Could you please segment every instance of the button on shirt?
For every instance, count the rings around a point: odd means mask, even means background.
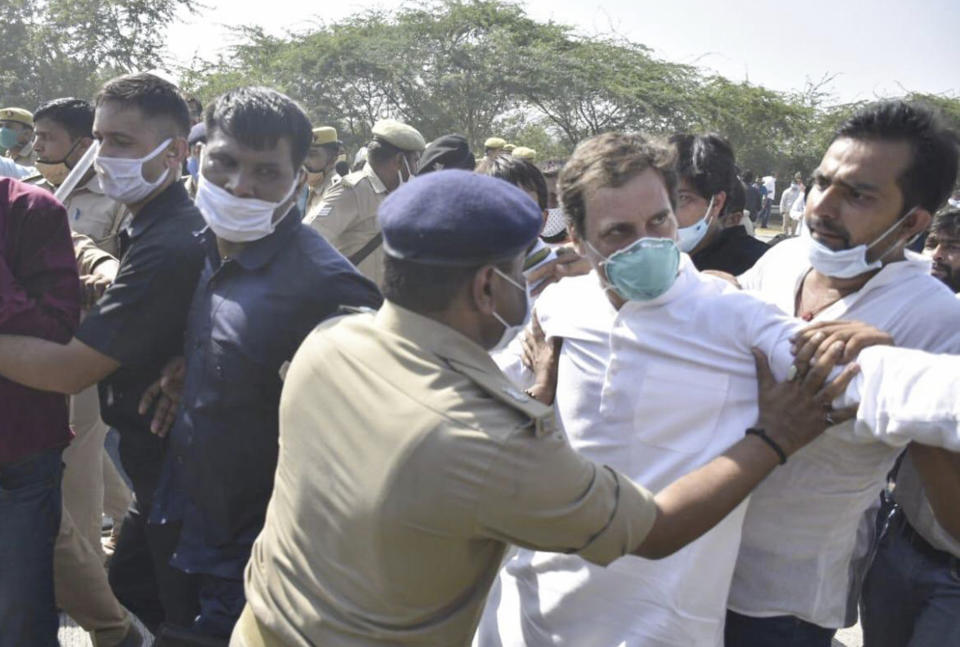
[[[349,258],[358,252],[380,232],[377,210],[389,192],[368,162],[362,170],[333,180],[331,185],[326,189],[320,201],[306,217],[306,223],[314,228],[345,256]],[[370,253],[358,266],[359,271],[379,285],[383,272],[383,252],[382,245]]]
[[[204,227],[202,218],[180,183],[174,183],[146,204],[121,233],[121,256],[117,277],[94,307],[88,312],[76,335],[80,341],[119,362],[122,366],[99,383],[102,419],[119,430],[129,448],[134,444],[145,444],[157,449],[160,443],[149,429],[152,412],[142,417],[137,410],[142,393],[158,377],[167,360],[183,353],[183,333],[190,303],[203,262],[203,249],[196,233]]]
[[[855,623],[860,581],[873,527],[873,517],[863,514],[876,503],[886,476],[904,445],[922,430],[899,426],[897,433],[862,434],[852,421],[834,427],[791,457],[787,464],[771,473],[753,493],[746,516],[740,550],[728,606],[740,614],[757,617],[792,615],[821,626],[836,628]],[[863,321],[890,333],[898,346],[940,352],[960,352],[960,302],[948,288],[929,275],[929,261],[908,252],[908,260],[887,264],[856,293],[850,294],[819,313],[813,321],[845,319]],[[780,242],[740,279],[740,284],[789,313],[794,313],[796,295],[809,269],[805,239],[799,238]]]
[[[344,306],[379,308],[381,299],[376,287],[359,273],[317,233],[302,223],[296,208],[281,221],[271,235],[247,245],[234,259],[221,262],[213,232],[206,231],[207,258],[192,304],[186,336],[187,373],[179,412],[173,427],[150,522],[183,521],[179,547],[171,563],[186,571],[240,578],[254,538],[260,530],[273,483],[277,452],[277,414],[282,383],[280,371],[312,328]],[[239,543],[235,550],[217,549],[226,543]]]
[[[286,378],[280,409],[280,458],[265,527],[256,542],[246,572],[246,598],[259,624],[285,644],[302,646],[439,645],[469,645],[487,593],[508,543],[578,554],[603,565],[638,547],[653,524],[657,510],[648,492],[617,472],[581,457],[552,426],[553,411],[525,395],[499,371],[485,350],[451,328],[387,302],[376,315],[359,314],[328,321],[312,333],[297,352]]]
[[[121,226],[128,215],[127,209],[121,204],[103,194],[98,178],[95,173],[87,182],[73,190],[64,202],[72,230],[90,237],[102,249],[115,256],[119,253],[119,241],[118,236]]]
[[[556,402],[559,419],[573,447],[586,458],[607,464],[655,492],[706,463],[743,438],[758,416],[756,373],[752,345],[769,355],[775,374],[782,380],[792,361],[789,339],[801,324],[773,307],[717,278],[698,273],[687,256],[683,254],[678,279],[666,293],[649,302],[629,301],[616,311],[603,291],[597,273],[566,279],[546,289],[535,307],[546,336],[563,337]],[[500,595],[492,594],[480,626],[477,643],[483,646],[564,645],[721,646],[727,594],[739,543],[745,502],[705,535],[669,557],[656,561],[629,556],[601,569],[576,556],[520,550],[500,571]],[[525,378],[514,344],[498,359],[518,381]]]
[[[80,291],[76,263],[65,213],[62,206],[46,192],[11,179],[0,179],[0,333],[32,336],[60,343],[68,343],[78,322],[80,310]],[[67,399],[60,394],[35,390],[0,377],[0,465],[17,461],[43,450],[66,446],[72,437],[68,424]]]

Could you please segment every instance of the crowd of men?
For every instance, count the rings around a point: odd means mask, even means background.
[[[228,91],[203,109],[162,78],[138,73],[112,79],[91,103],[70,97],[0,113],[0,332],[0,647],[57,645],[58,609],[84,627],[98,647],[145,645],[136,617],[161,646],[358,646],[362,645],[828,647],[835,631],[861,619],[866,647],[960,645],[960,398],[956,397],[960,328],[960,219],[957,137],[926,107],[894,100],[866,106],[841,125],[806,186],[800,173],[779,197],[785,238],[771,247],[750,234],[753,221],[768,226],[777,179],[739,171],[731,144],[719,134],[678,134],[665,141],[614,131],[583,140],[567,160],[536,165],[536,151],[491,136],[478,160],[461,134],[443,135],[430,143],[410,124],[384,118],[350,169],[336,129],[312,124],[298,103],[271,88],[245,87]],[[115,522],[103,550],[100,525],[104,514]],[[120,439],[116,458],[104,449],[114,432]],[[925,236],[924,256],[907,248]]]

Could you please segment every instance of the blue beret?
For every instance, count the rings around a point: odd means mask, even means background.
[[[469,267],[508,260],[522,253],[536,240],[543,223],[541,211],[534,201],[523,191],[503,180],[462,170],[443,170],[416,177],[390,194],[380,207],[378,213],[385,253],[394,258],[431,265]]]

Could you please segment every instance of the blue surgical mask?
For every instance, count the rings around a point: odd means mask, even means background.
[[[702,240],[708,231],[710,224],[710,216],[714,203],[714,198],[712,195],[703,218],[693,225],[682,228],[678,228],[678,246],[680,250],[686,253],[692,252]]]
[[[639,301],[649,301],[662,295],[675,283],[678,274],[680,258],[680,252],[675,240],[667,238],[641,238],[630,245],[614,253],[608,257],[603,257],[588,241],[587,245],[595,254],[605,259],[601,263],[610,285],[609,288],[615,290],[623,299]]]
[[[0,149],[9,150],[13,148],[17,145],[19,138],[19,134],[13,129],[6,127],[2,127],[0,130]]]
[[[196,182],[198,180],[199,164],[198,158],[190,156],[187,160],[186,165],[187,171],[193,178]]]

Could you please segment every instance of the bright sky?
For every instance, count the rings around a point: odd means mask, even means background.
[[[585,35],[614,33],[651,47],[659,57],[676,62],[695,64],[737,81],[748,78],[752,83],[783,91],[803,89],[808,80],[817,81],[825,75],[837,76],[829,87],[835,101],[842,102],[903,94],[905,90],[960,95],[960,4],[957,0],[817,0],[765,2],[735,0],[528,0],[525,4],[529,16],[571,25]],[[181,62],[195,55],[211,59],[231,41],[225,25],[258,25],[277,35],[289,29],[300,30],[319,20],[334,21],[370,7],[393,8],[404,4],[396,0],[352,0],[320,4],[302,0],[200,0],[209,8],[170,29],[168,50]]]

